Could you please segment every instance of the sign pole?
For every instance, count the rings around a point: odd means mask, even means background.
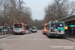
[[[4,34],[4,25],[3,27],[3,36]]]
[[[6,21],[3,27],[3,36],[4,34],[4,26],[6,26],[7,28],[8,25]]]

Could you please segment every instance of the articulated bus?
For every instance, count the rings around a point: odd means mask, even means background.
[[[65,33],[65,22],[61,21],[50,21],[48,24],[48,31],[46,35],[49,37],[53,36],[60,37],[64,37]]]
[[[14,23],[13,26],[13,33],[16,34],[25,34],[25,28],[23,23]]]

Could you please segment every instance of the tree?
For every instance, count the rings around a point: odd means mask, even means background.
[[[42,28],[42,24],[43,24],[42,20],[39,20],[35,19],[34,22],[34,26],[37,26],[37,29],[41,29]]]
[[[16,23],[22,23],[20,22],[26,23],[24,24],[31,22],[29,21],[33,21],[31,17],[32,12],[31,12],[30,8],[25,5],[26,3],[22,0],[6,0],[8,1],[4,0],[0,0],[1,3],[0,4],[2,6],[0,10],[1,10],[0,13],[1,17],[0,18],[2,17],[3,20],[0,19],[2,22],[1,24],[0,22],[1,26],[2,24],[3,26],[6,21],[9,25],[11,25],[15,22]]]
[[[73,14],[74,11],[75,13],[75,3],[74,5],[71,1],[71,5],[68,1],[69,0],[53,0],[55,1],[51,4],[50,4],[46,7],[45,8],[45,15],[44,22],[54,21],[55,20],[61,19],[65,17],[69,16]]]

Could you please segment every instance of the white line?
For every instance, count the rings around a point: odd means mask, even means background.
[[[20,39],[22,39],[27,35],[25,35]]]

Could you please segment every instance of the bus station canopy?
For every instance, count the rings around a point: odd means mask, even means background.
[[[59,19],[59,21],[65,21],[66,22],[75,20],[75,15],[71,15],[73,16],[66,17],[62,19]]]

